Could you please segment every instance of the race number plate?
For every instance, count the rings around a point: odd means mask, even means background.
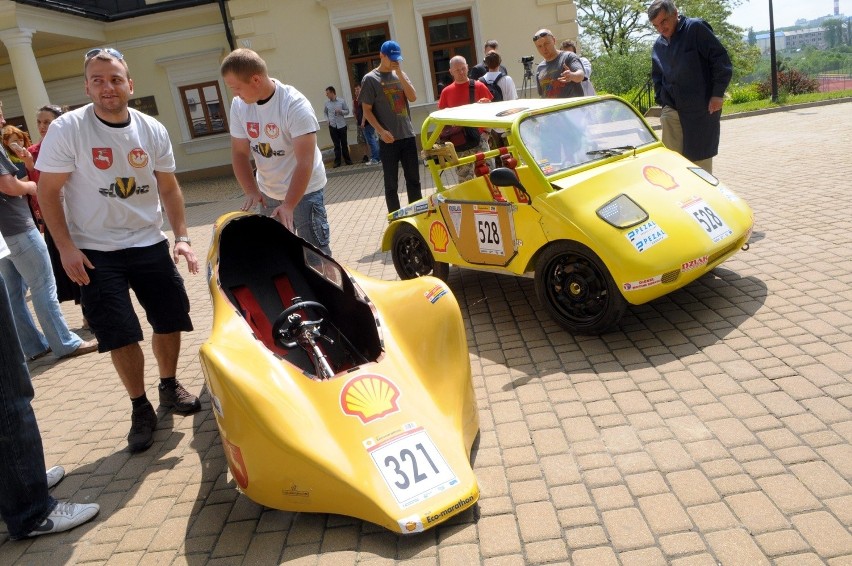
[[[479,245],[479,252],[487,254],[502,255],[504,254],[499,227],[499,220],[497,212],[485,211],[475,211],[474,216],[476,232]]]
[[[429,498],[457,482],[456,477],[424,429],[419,429],[412,433],[393,438],[369,448],[374,462],[400,507],[404,508]]]
[[[696,199],[683,206],[683,209],[695,219],[706,232],[713,242],[717,243],[733,233],[732,231],[720,217],[706,202],[701,199]]]

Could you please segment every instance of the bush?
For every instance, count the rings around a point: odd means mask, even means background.
[[[730,96],[731,103],[736,104],[755,101],[765,98],[759,90],[760,86],[758,83],[752,83],[744,85],[737,84],[730,87],[728,92]]]
[[[793,95],[813,93],[819,91],[819,82],[809,77],[796,69],[791,69],[778,72],[778,90]],[[771,96],[771,77],[759,84],[758,90],[762,98],[767,98]]]

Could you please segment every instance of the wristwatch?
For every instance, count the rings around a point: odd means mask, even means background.
[[[189,245],[191,245],[191,239],[187,236],[177,236],[175,239],[175,243],[185,243]]]

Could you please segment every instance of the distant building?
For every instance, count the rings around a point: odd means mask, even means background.
[[[785,49],[793,51],[805,48],[809,46],[818,49],[825,49],[828,47],[825,29],[821,28],[806,29],[791,31],[787,31],[783,32],[785,36]]]

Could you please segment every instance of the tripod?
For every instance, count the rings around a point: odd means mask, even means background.
[[[533,75],[531,68],[533,62],[529,62],[523,61],[524,73],[522,86],[520,92],[522,98],[530,98],[530,93]]]

